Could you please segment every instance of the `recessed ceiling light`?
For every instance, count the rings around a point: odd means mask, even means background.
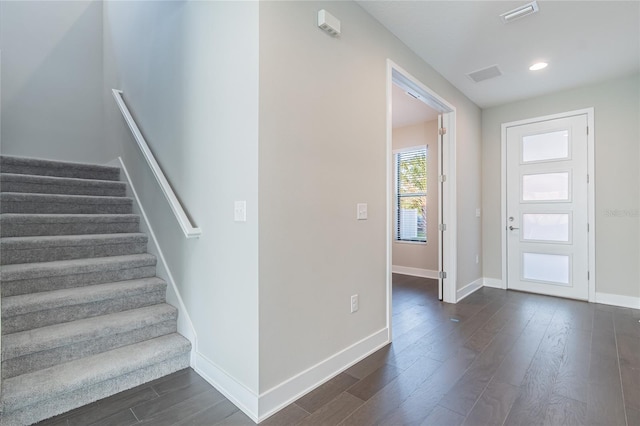
[[[546,68],[548,65],[548,63],[544,62],[539,62],[534,64],[529,67],[529,70],[534,71],[540,70]]]

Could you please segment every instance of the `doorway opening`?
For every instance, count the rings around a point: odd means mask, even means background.
[[[393,62],[387,60],[387,189],[388,214],[387,245],[387,293],[388,327],[391,334],[392,314],[392,271],[435,279],[438,283],[438,298],[444,302],[456,303],[456,237],[455,170],[455,108],[445,100]],[[396,194],[399,180],[398,168],[402,163],[402,153],[411,152],[405,158],[411,158],[414,153],[422,156],[419,147],[427,147],[423,152],[427,160],[427,171],[426,204],[432,199],[437,208],[420,208],[417,198],[423,195],[419,189],[411,188],[415,193],[404,194],[408,201],[402,204]],[[413,129],[399,130],[399,120],[396,115],[396,139],[394,147],[394,107],[394,92],[396,101],[400,96],[405,101],[419,102],[426,120]],[[427,134],[427,140],[416,138],[420,133]],[[413,264],[406,260],[407,256],[412,259]],[[403,215],[405,220],[406,228],[402,223]],[[430,128],[434,134],[428,135]]]
[[[429,279],[428,283],[435,280],[434,288],[436,293],[435,297],[442,300],[442,296],[437,287],[439,278],[440,264],[440,233],[438,229],[439,207],[439,197],[438,162],[439,154],[438,145],[439,133],[438,112],[395,84],[392,88],[392,129],[393,193],[392,267],[392,273],[402,275]]]

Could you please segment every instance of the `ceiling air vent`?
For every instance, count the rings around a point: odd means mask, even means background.
[[[494,65],[489,67],[472,72],[467,74],[468,77],[475,82],[478,83],[482,81],[497,77],[503,75],[497,65]]]
[[[509,23],[513,21],[524,17],[537,12],[538,10],[538,6],[536,1],[532,2],[524,5],[504,13],[500,15],[500,17],[504,23]]]

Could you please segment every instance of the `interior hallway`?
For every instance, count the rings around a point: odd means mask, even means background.
[[[290,405],[261,424],[266,425],[496,425],[535,424],[640,425],[640,311],[483,287],[456,305],[438,303],[436,281],[394,274],[393,301],[393,342]],[[48,425],[125,425],[142,424],[165,425],[253,425],[252,421],[195,373],[188,369],[41,423]]]

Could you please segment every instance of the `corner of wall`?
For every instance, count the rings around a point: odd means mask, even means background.
[[[121,168],[124,176],[121,175],[121,179],[127,183],[127,192],[134,200],[134,212],[140,215],[141,219],[140,224],[141,231],[149,235],[148,252],[156,256],[158,262],[156,268],[156,275],[168,282],[167,291],[167,302],[177,307],[179,311],[178,320],[178,332],[188,339],[192,343],[191,358],[190,366],[195,367],[196,362],[197,344],[197,335],[187,309],[183,301],[156,237],[130,177],[127,169],[121,157],[119,157],[110,163]]]

